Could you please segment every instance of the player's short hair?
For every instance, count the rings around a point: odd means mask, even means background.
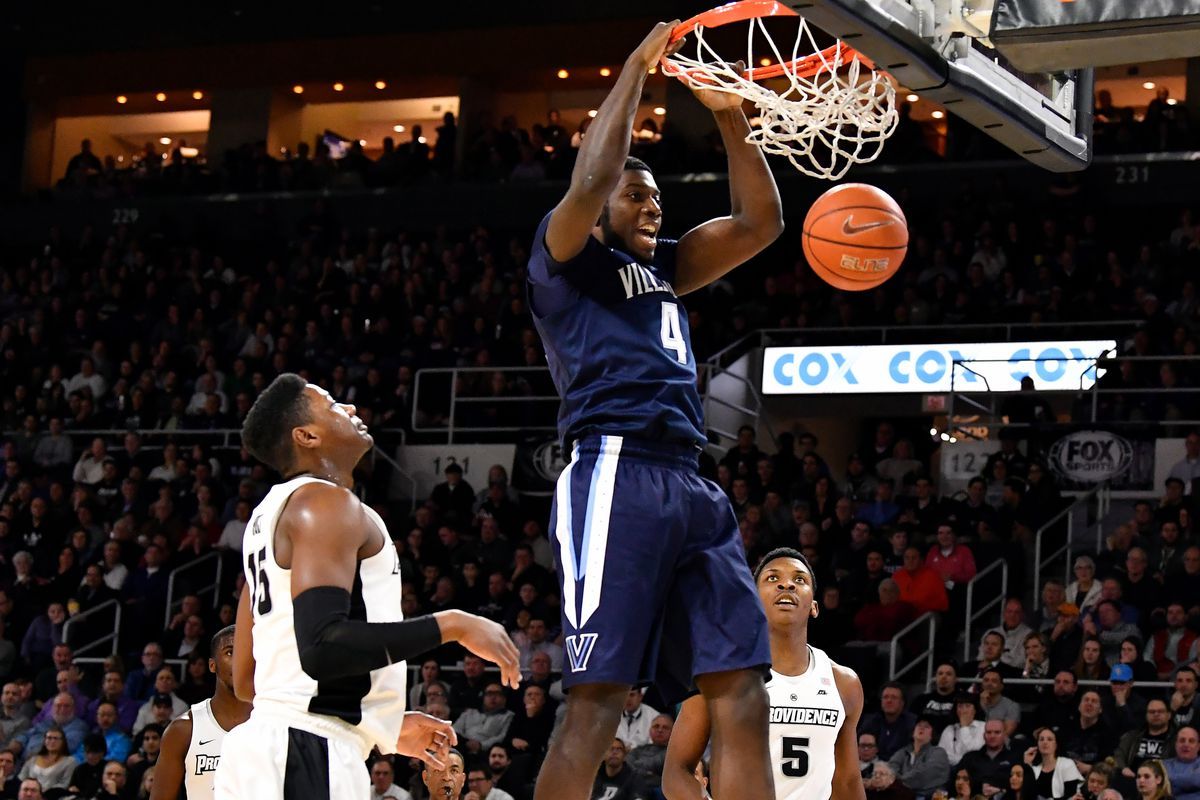
[[[772,550],[763,556],[755,568],[753,576],[756,583],[762,573],[770,562],[781,558],[791,558],[800,561],[809,573],[812,578],[813,590],[816,591],[816,584],[815,573],[808,559],[797,549],[789,547],[780,547]]]
[[[257,398],[247,415],[242,430],[242,443],[252,456],[282,474],[288,473],[294,459],[294,452],[291,440],[291,430],[310,421],[307,407],[303,400],[303,393],[307,384],[303,377],[291,372],[278,375]]]
[[[222,644],[227,638],[231,639],[234,637],[236,625],[229,625],[216,632],[211,640],[210,647],[210,652],[214,654],[218,653],[222,646]]]
[[[653,172],[647,163],[637,157],[631,156],[627,156],[624,165],[624,171],[644,171],[653,174]]]

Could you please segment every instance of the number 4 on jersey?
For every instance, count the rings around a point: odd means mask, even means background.
[[[688,360],[687,351],[687,344],[683,336],[679,315],[679,308],[675,303],[663,301],[662,306],[661,333],[661,340],[665,349],[674,351],[677,361],[681,364],[687,364]]]

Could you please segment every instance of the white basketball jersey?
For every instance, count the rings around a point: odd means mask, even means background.
[[[341,720],[386,754],[395,752],[396,741],[406,708],[406,664],[400,661],[362,675],[319,682],[305,673],[300,664],[294,626],[290,572],[279,567],[274,554],[275,527],[279,516],[291,494],[305,484],[328,481],[304,475],[274,486],[250,516],[243,542],[243,568],[252,593],[256,707],[278,704],[293,710]],[[364,504],[364,513],[377,526],[381,550],[360,562],[351,594],[350,619],[375,623],[401,621],[402,580],[400,562],[382,518]]]
[[[212,713],[209,699],[192,706],[188,713],[192,722],[191,740],[185,757],[184,786],[188,800],[210,800],[214,797],[213,780],[219,761],[222,745],[226,732],[216,721]]]
[[[845,712],[833,673],[831,661],[824,651],[810,646],[810,662],[808,670],[800,676],[784,676],[772,670],[767,687],[770,704],[770,745],[774,771],[776,800],[829,800],[835,767],[835,742],[844,720]]]

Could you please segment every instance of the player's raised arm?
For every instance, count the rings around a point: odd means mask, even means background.
[[[520,681],[518,651],[502,627],[486,619],[459,612],[447,612],[395,622],[371,623],[349,619],[351,592],[357,570],[360,549],[377,526],[365,515],[361,502],[347,489],[314,482],[296,490],[278,525],[291,539],[292,596],[295,618],[295,631],[300,661],[305,673],[319,681],[364,674],[433,649],[445,642],[457,641],[476,654],[499,665],[505,683],[515,689]]]
[[[780,196],[761,148],[745,140],[751,131],[741,107],[742,99],[739,95],[708,90],[696,90],[696,97],[713,112],[727,154],[731,202],[731,215],[714,219],[700,225],[685,234],[679,243],[674,288],[679,295],[702,288],[763,250],[781,234],[784,228]]]
[[[705,795],[694,773],[696,766],[702,758],[710,736],[710,725],[707,706],[702,695],[695,695],[684,702],[671,733],[662,774],[662,788],[667,800],[704,800]]]
[[[254,685],[255,662],[253,652],[253,641],[252,637],[253,621],[252,599],[250,595],[250,587],[248,583],[243,587],[239,600],[234,637],[233,668],[233,682],[235,697],[244,702],[252,702],[255,694]]]
[[[184,780],[185,761],[192,734],[192,721],[189,715],[184,715],[170,723],[162,735],[159,757],[155,765],[154,780],[149,800],[177,800]]]
[[[554,210],[545,235],[545,243],[552,258],[559,263],[569,261],[582,251],[598,220],[609,196],[619,181],[630,146],[633,124],[647,74],[667,49],[671,32],[677,24],[677,20],[670,23],[658,23],[626,61],[614,86],[597,111],[580,148],[567,194]]]
[[[831,800],[865,800],[866,796],[859,765],[857,745],[857,728],[864,701],[861,683],[856,674],[850,669],[834,664],[833,669],[835,682],[841,696],[845,717],[835,743],[835,767],[831,790]]]

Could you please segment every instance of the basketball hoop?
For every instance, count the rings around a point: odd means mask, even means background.
[[[762,123],[746,139],[769,153],[784,156],[801,172],[820,179],[837,180],[854,164],[869,162],[879,156],[885,139],[894,131],[898,120],[894,88],[888,77],[867,58],[840,41],[822,50],[805,18],[776,0],[739,0],[698,15],[679,25],[672,33],[671,42],[692,34],[695,39],[695,55],[685,55],[683,50],[662,58],[663,72],[694,88],[737,94],[755,105]],[[704,39],[705,30],[743,21],[749,21],[743,70],[723,59]],[[792,17],[800,24],[789,58],[785,58],[764,25],[765,18]],[[789,84],[780,92],[757,82],[782,77]],[[756,31],[765,41],[766,51],[760,44],[758,58],[766,57],[771,63],[758,67],[755,54]]]

